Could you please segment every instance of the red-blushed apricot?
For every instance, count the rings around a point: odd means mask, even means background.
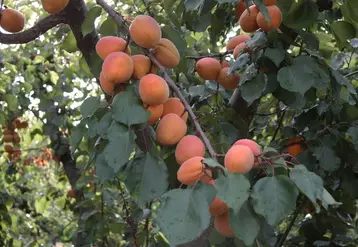
[[[106,57],[102,65],[102,69],[103,75],[105,78],[107,80],[111,83],[117,84],[121,83],[125,83],[131,78],[134,68],[133,62],[130,56],[123,52],[113,52]]]
[[[180,116],[182,116],[185,110],[185,108],[183,104],[180,100],[179,98],[173,97],[171,98],[169,98],[164,104],[163,115],[161,116],[164,116],[170,113],[172,113],[176,114]]]
[[[199,137],[198,137],[194,135],[187,135],[182,138],[179,142],[176,147],[175,153],[175,157],[178,164],[182,164],[183,163],[187,160],[193,157],[198,156],[204,156],[205,152],[205,148],[204,144]]]
[[[188,119],[188,115],[189,115],[187,111],[185,111],[181,117],[186,123]]]
[[[6,133],[3,137],[3,142],[4,142],[8,143],[13,141],[13,135],[7,134]]]
[[[229,61],[228,63],[226,60],[224,60],[221,62],[221,66],[222,68],[229,67],[230,67]]]
[[[244,42],[242,43],[241,43],[235,47],[234,52],[233,50],[233,55],[235,59],[237,58],[240,52],[246,48],[246,43]]]
[[[150,16],[146,15],[138,15],[132,22],[129,28],[130,35],[134,42],[138,45],[144,48],[153,48],[157,45],[160,40],[162,35],[160,26],[155,19]]]
[[[227,46],[226,45],[227,50],[232,50],[238,45],[241,43],[246,42],[244,41],[250,40],[250,36],[246,34],[241,34],[243,35],[239,35],[234,37],[228,41]]]
[[[240,0],[235,9],[235,15],[238,20],[239,20],[242,14],[246,9],[246,5],[245,0]]]
[[[221,68],[221,65],[219,61],[213,58],[207,57],[205,58],[203,58],[197,61],[196,66],[196,71],[198,72],[199,76],[205,80],[215,80],[220,72]]]
[[[277,0],[265,0],[261,1],[263,2],[265,6],[275,5],[277,2]]]
[[[188,185],[192,184],[200,180],[201,182],[205,177],[205,182],[209,183],[209,180],[206,179],[212,176],[211,171],[207,169],[205,169],[205,165],[201,162],[204,158],[200,156],[196,156],[191,158],[183,163],[179,168],[177,172],[177,179],[182,183]]]
[[[297,136],[288,140],[286,144],[287,146],[287,152],[292,155],[295,156],[302,152],[306,150],[307,147],[306,146],[304,142],[304,140],[301,136]]]
[[[139,86],[139,94],[141,99],[145,104],[152,105],[156,105],[163,104],[168,100],[169,96],[169,88],[165,80],[159,76],[154,74],[148,74],[146,75],[140,79]]]
[[[241,139],[237,141],[233,144],[233,146],[237,145],[241,145],[249,147],[255,156],[259,156],[261,153],[261,149],[259,145],[254,141],[249,139]],[[261,161],[259,157],[255,157],[255,161],[254,166],[257,166],[260,162]]]
[[[4,151],[8,153],[13,153],[14,151],[14,147],[10,145],[5,145],[4,147]]]
[[[226,211],[225,213],[221,215],[215,216],[214,223],[215,229],[222,235],[226,237],[233,237],[234,235],[234,233],[229,222],[229,211]]]
[[[159,104],[161,105],[147,106],[146,105],[147,112],[148,110],[151,114],[150,117],[147,122],[149,124],[147,125],[152,125],[159,120],[162,115],[163,109],[163,104]]]
[[[227,73],[229,69],[229,67],[226,67],[221,69],[219,75],[216,81],[226,89],[235,89],[238,85],[240,78],[240,76],[236,74],[232,74],[228,76]]]
[[[150,59],[146,56],[142,55],[133,55],[132,58],[134,66],[134,70],[132,76],[133,79],[140,79],[144,76],[149,73],[152,68],[152,64]]]
[[[209,211],[212,216],[216,216],[221,215],[228,211],[229,209],[225,202],[223,202],[217,195],[210,205],[209,210]]]
[[[13,138],[12,142],[15,144],[19,144],[21,140],[21,139],[18,133],[16,131],[13,136]]]
[[[250,14],[247,9],[243,12],[239,20],[239,24],[241,28],[243,31],[248,33],[256,31],[259,27],[256,21],[256,18],[259,13],[259,10],[257,6],[255,5],[249,6]]]
[[[24,120],[25,121],[21,121],[20,125],[19,123],[19,128],[22,129],[26,129],[28,126],[28,121]]]
[[[21,122],[20,118],[16,117],[13,121],[14,125],[15,123],[15,128],[17,128],[17,127],[20,123]]]
[[[110,54],[116,52],[123,52],[126,46],[126,42],[127,41],[122,38],[114,36],[105,36],[100,39],[97,43],[95,48],[97,53],[103,60]],[[131,51],[129,45],[124,52],[128,55],[131,55]]]
[[[159,42],[155,48],[154,49],[154,54],[156,58],[162,66],[169,68],[173,68],[175,67],[179,64],[180,60],[180,55],[178,50],[174,44],[169,40],[165,38],[161,38]]]
[[[225,167],[226,167],[228,171],[233,173],[235,172],[239,173],[244,174],[248,173],[253,167],[254,165],[255,158],[253,153],[249,147],[242,145],[233,145],[228,151],[225,156],[224,161]]]
[[[25,19],[24,15],[20,12],[14,9],[8,8],[1,10],[0,25],[5,31],[13,33],[22,31],[25,25]]]
[[[54,14],[59,12],[65,8],[68,5],[69,1],[70,0],[41,0],[42,5],[45,11],[49,13],[50,14]]]
[[[102,71],[100,74],[100,85],[103,91],[104,92],[108,95],[112,95],[113,92],[115,87],[115,84],[111,83],[107,80],[106,79]]]
[[[187,126],[184,120],[177,115],[172,113],[171,113],[161,118],[161,119],[158,124],[156,130],[156,138],[157,142],[164,146],[168,146],[177,144],[185,135],[187,131]]]
[[[270,17],[270,25],[268,22],[265,18],[263,14],[261,12],[259,13],[258,14],[256,18],[257,24],[262,30],[268,32],[280,26],[282,22],[282,13],[280,9],[275,5],[271,5],[273,6],[266,6],[268,13]]]

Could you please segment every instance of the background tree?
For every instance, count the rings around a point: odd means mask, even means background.
[[[358,164],[357,53],[358,5],[356,1],[303,0],[203,1],[186,0],[144,1],[93,1],[75,0],[9,1],[1,2],[0,37],[1,48],[0,113],[1,136],[0,167],[0,246],[7,246],[153,246],[357,246],[357,168]]]

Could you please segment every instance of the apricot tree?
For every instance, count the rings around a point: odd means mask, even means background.
[[[0,246],[48,246],[52,245],[103,246],[356,246],[358,242],[357,230],[358,140],[357,80],[358,18],[356,1],[294,0],[205,0],[125,1],[43,0],[36,2],[24,0],[14,2],[5,0],[1,4],[0,23],[1,62],[0,103],[1,146],[0,169]]]

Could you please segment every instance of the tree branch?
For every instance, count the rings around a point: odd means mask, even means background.
[[[233,50],[231,50],[221,53],[210,54],[195,56],[186,56],[187,59],[192,59],[197,60],[203,58],[210,57],[212,58],[217,57],[221,58],[233,53]]]

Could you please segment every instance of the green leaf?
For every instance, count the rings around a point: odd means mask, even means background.
[[[62,42],[61,45],[61,49],[62,49],[70,53],[72,53],[78,50],[76,40],[72,31],[70,31]]]
[[[95,29],[95,27],[94,23],[96,19],[97,18],[101,15],[102,9],[102,7],[98,6],[94,6],[87,12],[84,20],[82,24],[82,30],[83,36],[85,36],[90,33]]]
[[[251,204],[250,204],[248,200],[242,205],[242,206],[238,213],[234,214],[231,210],[229,216],[229,221],[233,231],[234,231],[235,235],[236,236],[241,240],[248,246],[252,245],[260,231],[260,221],[258,217],[254,211]]]
[[[97,79],[98,77],[99,79],[102,68],[103,61],[96,52],[92,52],[90,55],[89,64],[88,63],[91,72]],[[86,69],[86,67],[84,66],[81,68]]]
[[[124,126],[113,121],[109,128],[108,133],[109,142],[103,151],[105,155],[106,160],[108,163],[108,165],[114,169],[114,172],[118,172],[128,161],[134,151],[135,145],[135,137],[136,139],[135,133]]]
[[[299,193],[297,188],[293,182],[285,175],[279,175],[274,177],[266,177],[261,179],[254,185],[251,196],[253,205],[255,212],[263,216],[270,225],[275,226],[279,223],[289,214],[293,212],[296,207],[296,200]]]
[[[118,32],[118,26],[114,20],[110,17],[109,17],[101,24],[100,31],[101,35],[104,36],[117,36]]]
[[[112,120],[112,114],[111,112],[107,112],[101,119],[97,124],[96,127],[96,133],[102,137],[106,135],[109,127],[110,127]]]
[[[324,187],[323,186],[323,182],[322,178],[315,174],[315,173],[308,171],[306,167],[303,165],[297,165],[291,170],[290,175],[291,180],[296,184],[296,185],[303,194],[307,196],[316,208],[316,212],[319,213],[319,207],[320,207],[317,201],[318,200],[322,200],[323,191]]]
[[[114,97],[112,104],[112,108],[113,118],[117,121],[126,125],[129,126],[136,124],[146,123],[150,115],[150,113],[146,111],[141,102],[138,96],[135,94],[134,87],[131,87],[126,90],[121,92]]]
[[[338,43],[340,49],[346,48],[350,48],[350,45],[348,41],[349,40],[355,37],[356,37],[356,30],[354,26],[355,25],[353,25],[347,21],[334,21],[330,25],[336,40]]]
[[[332,75],[335,80],[338,84],[346,87],[349,93],[356,95],[357,93],[355,88],[351,82],[345,77],[341,75],[338,71],[334,70],[331,70]]]
[[[318,8],[316,3],[311,1],[293,1],[292,5],[290,6],[291,10],[287,14],[287,15],[283,17],[283,24],[288,27],[294,29],[299,29],[306,28],[313,24],[317,19],[319,14]],[[281,7],[280,4],[285,4],[286,1],[279,1],[278,6],[279,7]],[[286,11],[282,11],[284,15],[285,13],[286,15]]]
[[[267,20],[270,25],[271,21],[268,11],[266,7],[263,3],[262,0],[253,0],[254,4],[258,7],[260,12],[264,15],[265,19]]]
[[[209,205],[215,196],[215,188],[211,185],[199,182],[194,188],[184,189],[174,189],[164,194],[160,200],[161,204],[155,219],[160,229],[168,240],[171,246],[175,246],[181,244],[191,241],[198,237],[210,224],[210,220]]]
[[[39,199],[35,201],[35,208],[37,213],[42,214],[44,213],[48,205],[48,201],[47,201],[46,197],[43,197],[39,198]]]
[[[113,179],[116,175],[113,168],[109,166],[106,160],[105,155],[103,152],[98,154],[97,155],[95,161],[96,175],[102,183],[110,179]]]
[[[86,123],[84,120],[80,120],[82,121],[76,126],[74,130],[71,134],[70,143],[69,143],[71,147],[72,152],[74,152],[77,148],[85,134],[87,133]]]
[[[18,100],[16,96],[11,94],[6,94],[4,97],[4,99],[7,104],[10,111],[16,111],[18,107]]]
[[[184,5],[187,10],[192,10],[192,11],[202,7],[204,4],[205,0],[185,0]]]
[[[341,202],[337,202],[332,196],[325,188],[323,191],[322,201],[322,205],[327,211],[329,206],[339,206],[343,204]]]
[[[100,107],[100,99],[97,97],[89,97],[83,102],[80,108],[80,111],[82,115],[84,118],[91,117]]]
[[[250,55],[248,53],[244,53],[240,55],[230,67],[230,69],[228,71],[228,75],[232,74],[233,73],[237,70],[244,68],[248,63],[250,60]]]
[[[330,172],[334,171],[338,169],[341,161],[339,157],[338,158],[334,150],[329,147],[325,146],[321,146],[314,149],[314,153],[316,157],[319,162],[320,167],[325,170]]]
[[[347,135],[351,138],[352,145],[353,144],[356,150],[358,150],[358,126],[354,126],[350,127],[347,131]]]
[[[260,73],[252,80],[245,83],[239,87],[241,94],[242,97],[247,101],[249,105],[261,97],[262,93],[263,92],[264,92],[267,86],[267,77],[264,73]]]
[[[185,39],[183,38],[181,33],[179,30],[175,29],[170,26],[165,26],[161,28],[162,30],[162,34],[163,38],[166,38],[172,41],[173,43],[177,48],[181,56],[184,55],[185,52],[187,48],[187,44]]]
[[[227,176],[227,169],[223,166],[217,162],[217,161],[210,158],[205,158],[202,162],[203,164],[212,169],[219,170],[226,176]]]
[[[250,191],[250,183],[247,178],[243,175],[238,173],[229,173],[227,177],[222,175],[218,177],[215,182],[216,188],[218,192],[217,196],[218,196],[227,204],[229,208],[233,209],[234,213],[240,212],[239,211],[244,202],[248,199]]]
[[[283,61],[285,56],[285,52],[283,48],[282,47],[272,48],[269,47],[265,49],[264,55],[267,57],[272,61],[273,61],[276,66],[279,66],[282,61]]]
[[[254,50],[254,48],[260,47],[264,45],[268,42],[267,36],[265,32],[256,32],[253,37],[249,40],[245,41],[245,42],[247,46],[250,50]]]
[[[154,156],[148,152],[147,152],[134,160],[130,167],[125,171],[126,177],[125,181],[128,189],[134,194],[135,194],[139,205],[142,205],[161,196],[168,188],[168,172],[167,167],[163,160],[159,156]]]

